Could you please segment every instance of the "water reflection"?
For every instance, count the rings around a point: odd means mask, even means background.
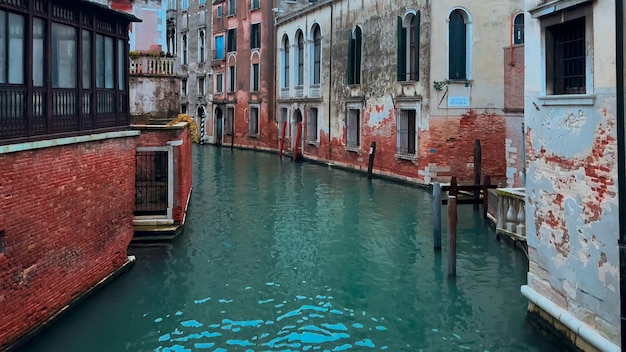
[[[377,180],[369,181],[358,175],[317,165],[293,163],[268,154],[194,146],[194,186],[185,232],[168,248],[132,250],[138,259],[133,269],[89,299],[23,350],[28,351],[354,351],[380,350],[399,351],[551,351],[551,346],[525,324],[526,301],[518,291],[525,279],[526,265],[524,255],[494,240],[494,233],[470,207],[459,208],[458,277],[448,279],[445,240],[442,252],[432,251],[431,196],[423,189]]]

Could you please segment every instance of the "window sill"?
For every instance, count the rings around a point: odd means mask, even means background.
[[[361,151],[360,146],[346,146],[346,148],[345,148],[348,152],[352,152],[360,154]]]
[[[400,154],[396,153],[395,156],[396,159],[400,160],[404,160],[413,161],[417,160],[417,156],[414,154]]]
[[[315,147],[319,148],[319,143],[318,141],[308,140],[305,142],[309,145],[315,146]]]
[[[398,81],[398,85],[399,84],[403,86],[411,86],[420,81],[414,80],[407,80],[405,81]]]
[[[248,137],[251,138],[258,139],[259,137],[259,135],[257,134],[249,134]]]
[[[551,95],[536,97],[540,102],[542,106],[591,106],[595,104],[595,94],[568,94],[566,95]]]

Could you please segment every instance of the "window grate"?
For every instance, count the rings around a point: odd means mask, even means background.
[[[583,17],[578,19],[554,26],[550,29],[553,34],[554,72],[554,94],[584,94],[586,91],[586,69],[585,34],[585,19]]]
[[[400,110],[400,117],[398,125],[398,149],[397,151],[399,155],[409,155],[411,156],[415,154],[416,150],[415,144],[416,144],[416,110]]]
[[[167,214],[168,198],[168,151],[136,151],[136,170],[135,193],[135,215],[163,215]]]

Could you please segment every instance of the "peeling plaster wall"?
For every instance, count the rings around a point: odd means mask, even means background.
[[[545,81],[540,20],[530,18],[526,23],[526,72],[526,76],[525,119],[528,168],[526,188],[527,196],[527,233],[530,262],[528,285],[618,345],[620,340],[619,289],[617,167],[615,77],[615,43],[614,2],[593,2],[593,35],[588,40],[588,49],[592,56],[593,72],[586,80],[593,80],[593,92],[587,92],[595,95],[592,105],[582,105],[571,100],[568,105],[548,106],[541,97],[545,95]],[[538,5],[538,0],[526,0],[527,8],[532,9]]]
[[[283,35],[287,34],[291,45],[291,68],[289,89],[276,88],[279,109],[288,109],[290,122],[296,110],[302,111],[306,122],[309,107],[319,107],[321,116],[318,122],[319,136],[316,142],[304,144],[305,156],[314,159],[329,160],[343,166],[366,170],[370,144],[376,140],[377,149],[374,165],[375,172],[425,183],[449,180],[452,175],[465,179],[473,179],[473,147],[475,139],[480,139],[483,147],[483,176],[488,174],[495,180],[506,178],[506,156],[505,149],[507,122],[503,115],[503,46],[507,45],[511,13],[522,7],[522,1],[504,1],[497,4],[472,2],[474,40],[472,74],[473,83],[466,89],[463,84],[448,84],[445,91],[434,91],[432,78],[447,79],[447,15],[454,7],[452,1],[435,2],[425,1],[364,2],[359,0],[333,1],[332,46],[330,30],[330,5],[323,3],[299,15],[279,21],[276,39],[278,44],[277,53],[279,59],[282,52],[280,45]],[[307,36],[314,21],[320,23],[322,30],[322,64],[321,97],[315,99],[308,84],[309,71],[305,68],[305,83],[300,94],[294,87],[294,46],[296,30],[301,29]],[[397,82],[397,18],[418,10],[421,14],[419,82]],[[398,133],[397,124],[400,109],[417,109],[417,152],[413,157],[397,156]],[[347,80],[348,34],[358,24],[363,30],[362,64],[361,84],[348,86]],[[359,148],[347,148],[347,130],[346,117],[348,108],[361,109],[361,135]],[[453,109],[438,103],[449,94],[470,96],[469,106]],[[275,66],[278,73],[277,82],[281,82],[281,63],[278,59]],[[286,145],[292,143],[288,132]],[[305,64],[306,68],[309,53],[307,47]],[[332,54],[332,68],[329,62]]]
[[[180,91],[180,81],[174,77],[140,76],[134,75],[129,77],[130,95],[130,111],[132,116],[146,116],[160,118],[173,118],[179,113]]]

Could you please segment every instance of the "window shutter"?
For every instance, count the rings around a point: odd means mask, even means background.
[[[419,55],[420,49],[420,27],[421,23],[420,19],[420,10],[415,15],[415,20],[414,35],[415,41],[413,57],[413,61],[414,72],[412,72],[412,80],[419,81],[419,68],[420,70],[419,63],[420,59]]]
[[[402,24],[402,17],[398,17],[397,20],[397,73],[397,81],[406,81],[406,34]]]
[[[353,78],[355,84],[360,84],[361,64],[362,39],[362,32],[359,26],[355,28],[354,51],[354,80]]]
[[[347,31],[348,43],[348,52],[347,75],[347,83],[350,84],[354,84],[354,69],[353,65],[354,59],[354,41],[352,37],[352,31],[351,29]]]

